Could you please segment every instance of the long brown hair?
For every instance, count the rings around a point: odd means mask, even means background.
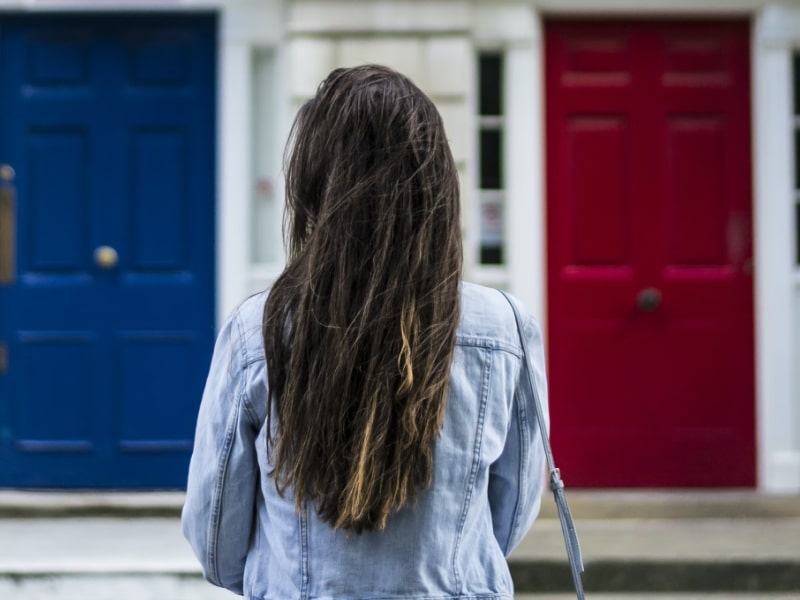
[[[274,481],[281,495],[291,486],[298,509],[307,501],[314,503],[321,519],[345,531],[382,530],[393,512],[411,503],[432,481],[434,442],[442,427],[460,309],[459,284],[462,260],[458,176],[439,113],[430,99],[406,77],[386,67],[370,65],[333,71],[297,115],[287,148],[286,190],[289,242],[289,263],[272,288],[265,307],[263,329],[271,402],[277,421],[274,431],[268,416],[267,431]]]

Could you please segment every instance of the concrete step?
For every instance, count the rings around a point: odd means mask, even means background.
[[[800,495],[781,494],[767,494],[746,490],[599,490],[569,489],[567,493],[572,513],[577,520],[588,519],[719,519],[800,518]],[[553,501],[544,499],[541,516],[545,518],[556,518],[556,509]]]
[[[234,600],[241,597],[206,583],[199,575],[188,576],[143,574],[84,574],[80,575],[65,575],[29,576],[14,578],[0,575],[0,598],[7,600],[203,600]]]
[[[586,571],[584,575],[585,589],[597,592],[744,592],[800,592],[800,518],[764,519],[584,519],[577,522]],[[517,588],[521,592],[560,592],[570,589],[571,583],[560,526],[556,519],[543,519],[538,521],[509,559]]]
[[[786,495],[766,494],[746,490],[700,491],[648,490],[598,490],[570,489],[567,494],[575,519],[623,519],[646,518],[651,519],[788,518],[800,518],[800,495]],[[0,490],[0,518],[29,517],[69,517],[73,516],[158,517],[179,516],[184,497],[183,492],[81,492]],[[542,504],[541,518],[556,518],[555,504],[546,497]]]
[[[609,600],[622,593],[624,598],[651,597],[656,593],[715,593],[720,597],[739,598],[738,594],[750,592],[749,598],[800,598],[800,513],[797,498],[740,497],[738,492],[728,496],[704,496],[695,510],[672,494],[635,499],[628,495],[604,496],[593,502],[590,494],[571,494],[586,565],[585,582],[590,599]],[[22,494],[0,493],[0,551],[0,599],[152,598],[213,600],[234,597],[203,582],[195,559],[181,535],[178,517],[183,495]],[[571,585],[560,526],[551,509],[545,508],[542,517],[509,559],[520,599],[531,593],[568,597]],[[92,596],[94,588],[103,590],[102,596]],[[717,512],[708,512],[712,506],[723,507]],[[680,596],[688,600],[707,596],[694,596]],[[628,505],[627,513],[617,507]]]
[[[185,495],[181,492],[81,492],[0,490],[0,519],[11,518],[44,518],[99,517],[136,518],[147,517],[179,517]]]

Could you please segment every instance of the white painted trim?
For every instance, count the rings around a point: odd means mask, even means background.
[[[762,10],[755,20],[753,34],[754,217],[756,330],[757,445],[759,488],[772,492],[800,492],[800,442],[797,438],[800,409],[796,402],[794,367],[798,362],[797,348],[798,326],[793,315],[794,279],[793,275],[794,205],[791,53],[793,44],[800,44],[800,28],[787,28],[787,24],[800,25],[799,11],[776,5]]]
[[[529,11],[527,15],[533,35],[527,43],[517,43],[508,47],[506,54],[506,100],[507,122],[513,125],[505,128],[506,194],[507,212],[508,268],[512,293],[519,297],[544,328],[546,324],[545,313],[546,266],[545,254],[546,244],[543,141],[544,137],[542,49],[539,23]]]
[[[293,34],[305,34],[316,33],[329,35],[334,34],[366,33],[373,34],[377,32],[386,34],[407,32],[412,34],[429,33],[463,32],[469,28],[471,6],[466,0],[368,0],[292,0],[287,28]]]
[[[283,271],[285,266],[286,250],[283,233],[283,225],[285,218],[285,182],[283,166],[283,161],[285,146],[294,117],[294,107],[291,91],[288,60],[289,44],[285,43],[276,50],[275,57],[275,94],[278,99],[276,103],[277,110],[275,117],[275,138],[270,142],[274,144],[273,153],[277,161],[272,168],[275,174],[274,183],[274,198],[280,202],[281,209],[280,214],[281,222],[276,224],[273,234],[281,236],[281,252],[278,261],[267,263],[250,263],[247,278],[247,290],[248,294],[270,287]]]
[[[484,50],[500,51],[504,58],[503,156],[505,249],[506,265],[480,265],[478,258],[480,239],[480,202],[478,149],[473,147],[470,178],[473,193],[467,197],[468,204],[462,208],[468,213],[466,247],[465,278],[485,285],[507,289],[520,299],[544,327],[544,274],[539,267],[544,264],[544,229],[541,225],[542,194],[538,138],[541,134],[541,101],[537,54],[541,52],[539,45],[539,25],[532,10],[523,2],[475,3],[472,9],[471,33],[475,55]],[[471,87],[470,106],[476,132],[478,124],[476,95],[478,80],[476,71]]]
[[[468,91],[465,101],[469,116],[469,123],[471,135],[468,142],[468,158],[467,163],[460,172],[461,199],[461,219],[463,254],[462,279],[494,287],[504,287],[507,281],[504,266],[491,266],[487,272],[482,266],[479,259],[480,239],[480,186],[479,133],[477,113],[479,112],[478,91],[480,83],[480,77],[478,59],[480,54],[484,49],[471,44],[472,67],[469,71]]]
[[[770,452],[765,463],[764,475],[761,479],[760,487],[765,492],[777,494],[797,494],[800,489],[800,453],[796,450]]]
[[[242,42],[228,42],[220,48],[218,147],[217,242],[217,324],[221,323],[234,307],[245,298],[247,291],[247,272],[249,263],[250,235],[249,221],[251,192],[251,147],[250,143],[251,87],[251,58],[249,45]]]
[[[523,1],[517,0],[505,0],[491,1],[484,0],[473,5],[471,16],[472,22],[472,34],[475,41],[479,46],[504,48],[514,44],[530,44],[539,33],[536,15],[532,8]]]
[[[218,0],[221,7],[218,76],[218,161],[218,174],[216,224],[216,317],[218,327],[233,309],[254,290],[253,281],[261,272],[251,264],[252,162],[252,105],[253,53],[256,47],[279,48],[283,38],[284,17],[281,0],[235,0],[227,2]],[[280,106],[287,96],[282,88],[277,90]],[[277,191],[282,198],[283,184],[277,185]],[[203,0],[196,3],[211,4],[212,0]]]

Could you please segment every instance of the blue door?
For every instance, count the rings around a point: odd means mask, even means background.
[[[183,487],[195,420],[214,337],[215,76],[216,22],[214,15],[152,13],[145,15],[0,16],[0,163],[9,167],[0,170],[16,194],[16,276],[0,286],[0,487],[132,488]]]

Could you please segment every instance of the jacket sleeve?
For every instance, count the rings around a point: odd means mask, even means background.
[[[186,499],[182,514],[182,526],[184,535],[191,545],[202,566],[205,578],[210,582],[238,594],[243,595],[243,575],[253,524],[259,473],[255,445],[259,427],[246,395],[246,361],[238,322],[235,315],[225,323],[218,336],[199,412],[188,478]]]
[[[521,362],[521,368],[510,412],[510,424],[503,453],[490,468],[489,487],[489,498],[495,536],[506,557],[519,544],[531,526],[539,511],[546,478],[545,456],[542,441],[535,414],[534,399],[530,392],[525,364]],[[544,414],[545,425],[549,430],[549,416],[543,342],[539,327],[532,317],[528,317],[523,329],[531,356],[527,357],[534,374],[537,390]]]

